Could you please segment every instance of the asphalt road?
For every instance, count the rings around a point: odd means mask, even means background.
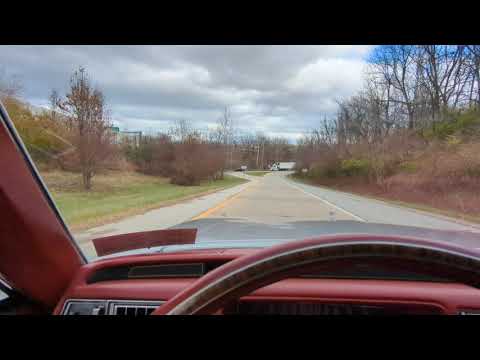
[[[277,223],[296,221],[333,221],[346,220],[373,223],[384,223],[396,225],[411,226],[431,228],[442,230],[465,231],[480,231],[480,226],[472,225],[442,216],[395,205],[363,197],[300,183],[288,178],[284,172],[269,174],[247,187],[236,196],[195,218],[235,218],[253,222],[270,223]]]
[[[241,236],[249,237],[270,238],[289,236],[299,238],[327,231],[352,232],[364,230],[385,231],[375,224],[388,224],[402,230],[404,226],[440,230],[480,233],[480,226],[472,225],[441,216],[410,209],[363,197],[295,182],[287,177],[285,172],[275,172],[262,177],[258,177],[236,174],[249,178],[251,182],[213,194],[175,205],[158,209],[111,224],[106,225],[75,235],[78,239],[88,253],[92,251],[88,239],[116,234],[174,227],[198,227],[200,238],[213,237],[236,240],[240,240]],[[480,246],[480,242],[476,238],[474,246]],[[301,234],[295,229],[302,229]]]

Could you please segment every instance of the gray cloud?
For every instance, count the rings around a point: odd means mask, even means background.
[[[48,95],[52,87],[65,93],[71,72],[79,66],[86,67],[93,80],[105,93],[115,120],[118,124],[131,130],[158,131],[164,130],[175,119],[190,119],[198,128],[205,129],[220,116],[223,107],[230,106],[239,128],[244,131],[262,131],[268,134],[288,136],[293,139],[303,132],[315,127],[323,114],[331,114],[336,110],[335,99],[351,95],[361,87],[363,62],[372,47],[366,46],[0,46],[0,66],[9,74],[19,76],[24,87],[23,98],[38,104],[46,104]]]

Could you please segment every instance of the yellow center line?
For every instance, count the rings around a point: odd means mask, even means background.
[[[235,200],[237,198],[248,189],[256,182],[254,181],[250,181],[252,182],[243,189],[237,193],[229,197],[221,202],[215,206],[207,210],[192,218],[191,220],[196,220],[207,217],[216,211],[224,207],[228,204]]]

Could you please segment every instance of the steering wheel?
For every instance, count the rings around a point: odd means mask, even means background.
[[[437,269],[448,273],[449,279],[461,283],[478,287],[480,283],[480,255],[472,250],[449,243],[408,237],[369,235],[346,235],[322,236],[321,237],[284,243],[257,251],[252,254],[241,257],[225,264],[203,276],[154,311],[151,315],[178,315],[213,314],[231,301],[246,295],[257,289],[291,276],[313,264],[319,264],[334,260],[357,259],[368,257],[413,261],[419,263],[432,270]]]

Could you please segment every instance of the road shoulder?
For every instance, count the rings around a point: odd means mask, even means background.
[[[287,177],[286,180],[293,183],[309,187],[326,190],[333,193],[337,193],[355,200],[360,201],[367,199],[372,202],[375,202],[384,206],[388,206],[407,211],[431,217],[440,220],[455,223],[463,226],[472,228],[476,231],[480,231],[480,224],[448,216],[439,213],[419,209],[413,204],[403,203],[401,205],[387,199],[382,199],[380,198],[342,191],[319,185],[308,183],[292,177]]]

